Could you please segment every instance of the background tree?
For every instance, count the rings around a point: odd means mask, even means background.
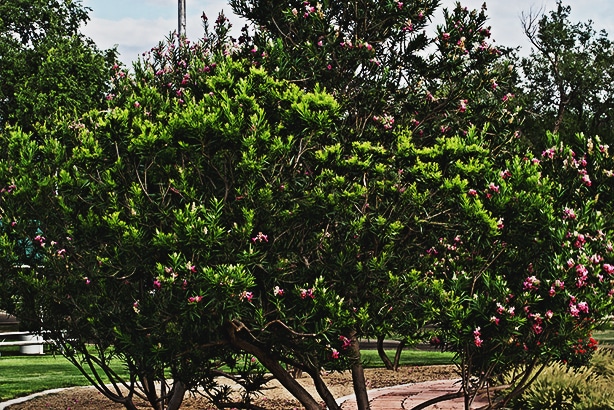
[[[99,51],[92,41],[79,33],[80,26],[88,21],[87,8],[83,7],[80,1],[62,0],[45,1],[39,0],[31,1],[18,0],[1,2],[0,7],[0,70],[2,74],[0,81],[0,122],[3,127],[7,124],[18,125],[31,131],[36,124],[55,119],[64,114],[73,115],[97,106],[103,107],[103,98],[109,87],[108,76],[116,56],[115,50]]]
[[[591,21],[584,23],[572,23],[569,19],[571,8],[558,1],[556,9],[546,14],[530,14],[523,17],[523,29],[533,47],[530,56],[523,59],[522,66],[525,77],[524,87],[528,106],[527,132],[534,136],[541,136],[547,131],[563,134],[569,141],[578,131],[588,135],[601,135],[606,143],[610,143],[612,139],[613,75],[612,66],[612,53],[614,46],[605,31],[596,32]]]

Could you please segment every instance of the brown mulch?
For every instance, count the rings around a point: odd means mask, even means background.
[[[6,410],[123,410],[123,406],[112,402],[92,387],[81,387],[67,389],[57,393],[41,396],[22,403],[9,406]],[[414,366],[402,367],[397,371],[390,371],[383,369],[366,369],[365,374],[369,389],[373,389],[411,383],[415,383],[433,380],[458,378],[455,366]],[[292,410],[301,408],[297,401],[282,388],[275,380],[267,384],[268,389],[257,400],[257,404],[269,410]],[[325,374],[324,379],[334,396],[338,398],[353,394],[350,372]],[[186,395],[181,410],[215,410],[204,397],[197,395]],[[316,394],[308,377],[303,377],[298,380],[313,394]],[[139,408],[148,409],[146,403],[137,403]]]

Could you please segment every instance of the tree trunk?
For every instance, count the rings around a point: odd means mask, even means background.
[[[184,383],[179,381],[174,383],[169,402],[168,403],[167,410],[178,410],[182,403],[186,391],[186,387]]]
[[[394,365],[394,371],[398,370],[402,353],[404,348],[406,344],[404,340],[401,340],[398,346],[395,354]]]
[[[248,353],[254,355],[264,367],[268,369],[279,382],[303,405],[306,410],[321,410],[319,403],[302,387],[276,359],[259,347],[237,336],[237,329],[232,323],[228,330],[231,345]]]
[[[314,385],[320,396],[324,401],[326,405],[328,410],[341,410],[341,407],[337,403],[335,398],[330,391],[324,382],[321,377],[318,369],[310,369],[308,372],[312,379],[314,383]]]
[[[352,332],[350,349],[353,354],[354,362],[351,369],[354,392],[356,397],[357,406],[357,410],[370,410],[370,405],[366,386],[366,382],[364,374],[364,371],[361,360],[359,343],[356,336],[356,332]]]
[[[380,358],[384,364],[387,370],[394,370],[394,366],[393,364],[388,357],[385,351],[383,346],[385,337],[384,335],[380,335],[377,339],[377,351]]]
[[[138,410],[136,406],[134,405],[133,401],[129,398],[125,398],[121,403],[126,409],[127,410]]]

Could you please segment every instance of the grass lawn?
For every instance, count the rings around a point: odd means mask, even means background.
[[[79,386],[88,384],[84,376],[70,363],[64,357],[47,354],[42,356],[8,355],[3,354],[0,358],[0,402],[16,397],[27,395],[34,392],[63,387]]]
[[[70,363],[63,357],[59,355],[46,354],[41,356],[17,355],[18,349],[2,348],[0,359],[0,402],[37,392],[57,388],[87,385],[88,383],[84,376]],[[433,351],[411,350],[405,350],[401,359],[401,365],[423,365],[446,364],[451,363],[452,353],[442,353]],[[384,367],[375,350],[362,350],[362,354],[366,367]],[[394,356],[394,351],[387,351],[392,360]]]

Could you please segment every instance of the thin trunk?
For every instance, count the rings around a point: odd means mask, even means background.
[[[304,406],[306,410],[320,410],[321,408],[317,401],[289,374],[289,372],[280,365],[279,361],[257,346],[237,336],[236,328],[232,325],[228,330],[231,345],[252,355],[257,358],[262,365],[269,370],[278,381]]]
[[[387,370],[394,370],[394,366],[393,364],[388,357],[384,349],[384,343],[385,337],[384,335],[380,335],[377,339],[377,351],[380,358],[384,364]]]
[[[133,402],[130,397],[127,397],[123,400],[119,402],[127,409],[125,410],[138,410],[138,409]]]
[[[362,365],[359,344],[355,332],[352,332],[350,350],[354,358],[354,362],[351,369],[354,392],[356,397],[357,406],[357,410],[370,410],[370,405],[366,386],[366,382],[364,374],[364,369]]]
[[[160,402],[155,386],[155,381],[151,378],[145,376],[141,378],[143,390],[146,395],[147,399],[152,406],[156,410],[163,410],[163,405],[161,400]]]
[[[335,398],[330,391],[322,379],[318,370],[314,369],[308,372],[313,380],[316,390],[327,406],[327,410],[341,410],[341,407],[337,403]]]
[[[184,383],[179,381],[174,383],[173,388],[171,392],[171,396],[166,410],[178,410],[182,403],[186,391],[186,387]]]
[[[394,360],[394,371],[398,370],[402,353],[406,344],[404,340],[401,340],[398,346],[397,347]]]

